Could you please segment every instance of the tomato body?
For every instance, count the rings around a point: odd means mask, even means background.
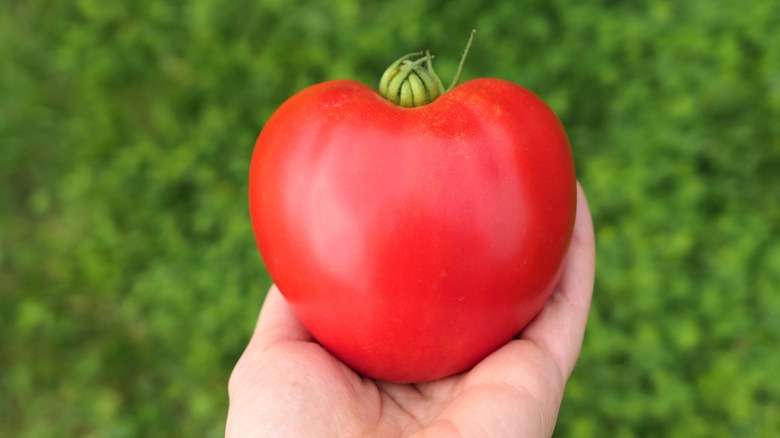
[[[575,217],[576,184],[573,160],[566,133],[552,110],[530,91],[500,79],[476,79],[459,85],[430,104],[415,108],[402,108],[386,101],[370,88],[352,81],[333,81],[315,85],[293,96],[272,115],[257,140],[250,168],[249,197],[253,231],[266,268],[302,323],[327,350],[364,376],[395,382],[424,382],[464,371],[517,335],[543,307],[560,276]]]

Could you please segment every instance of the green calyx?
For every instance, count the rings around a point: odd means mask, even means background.
[[[440,96],[455,87],[460,79],[462,69],[476,30],[472,30],[468,43],[461,59],[454,79],[450,87],[445,90],[443,84],[434,70],[432,63],[433,58],[428,51],[411,53],[403,56],[397,60],[387,68],[380,79],[379,92],[382,97],[400,106],[407,108],[418,107],[432,102]]]
[[[433,69],[431,56],[429,52],[418,52],[405,55],[397,60],[385,71],[380,80],[379,89],[380,95],[392,102],[403,107],[412,107],[421,106],[433,101],[445,92],[443,85]]]

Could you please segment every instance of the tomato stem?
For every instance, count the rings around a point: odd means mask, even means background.
[[[476,32],[476,29],[472,29],[471,33],[466,46],[463,53],[460,61],[454,78],[451,84],[446,91],[450,91],[453,88],[459,83],[463,67],[467,56],[473,41],[474,36]]]
[[[471,46],[476,30],[472,30],[467,44],[459,64],[453,82],[445,91],[441,81],[435,71],[432,63],[433,57],[429,51],[408,53],[395,61],[384,71],[379,84],[379,92],[382,97],[400,106],[408,108],[422,106],[433,101],[446,92],[454,88],[459,82],[466,57]]]

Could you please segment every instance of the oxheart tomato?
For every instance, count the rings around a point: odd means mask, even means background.
[[[256,143],[250,169],[249,190],[251,219],[258,247],[268,271],[301,322],[324,348],[363,376],[394,382],[423,382],[463,372],[519,334],[543,307],[560,277],[576,214],[576,183],[573,159],[567,135],[555,114],[540,98],[518,85],[500,79],[475,79],[457,86],[430,103],[415,108],[401,108],[365,85],[345,80],[325,82],[303,90],[284,103],[266,123]]]

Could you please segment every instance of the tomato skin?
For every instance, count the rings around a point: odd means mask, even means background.
[[[499,79],[475,79],[459,85],[430,104],[415,108],[402,108],[386,101],[370,88],[352,81],[330,81],[310,87],[289,98],[270,118],[256,142],[249,175],[250,212],[256,240],[267,270],[306,328],[329,351],[359,373],[372,378],[396,382],[423,382],[465,371],[519,333],[544,306],[560,276],[575,217],[576,183],[573,159],[566,133],[553,111],[529,90]]]

